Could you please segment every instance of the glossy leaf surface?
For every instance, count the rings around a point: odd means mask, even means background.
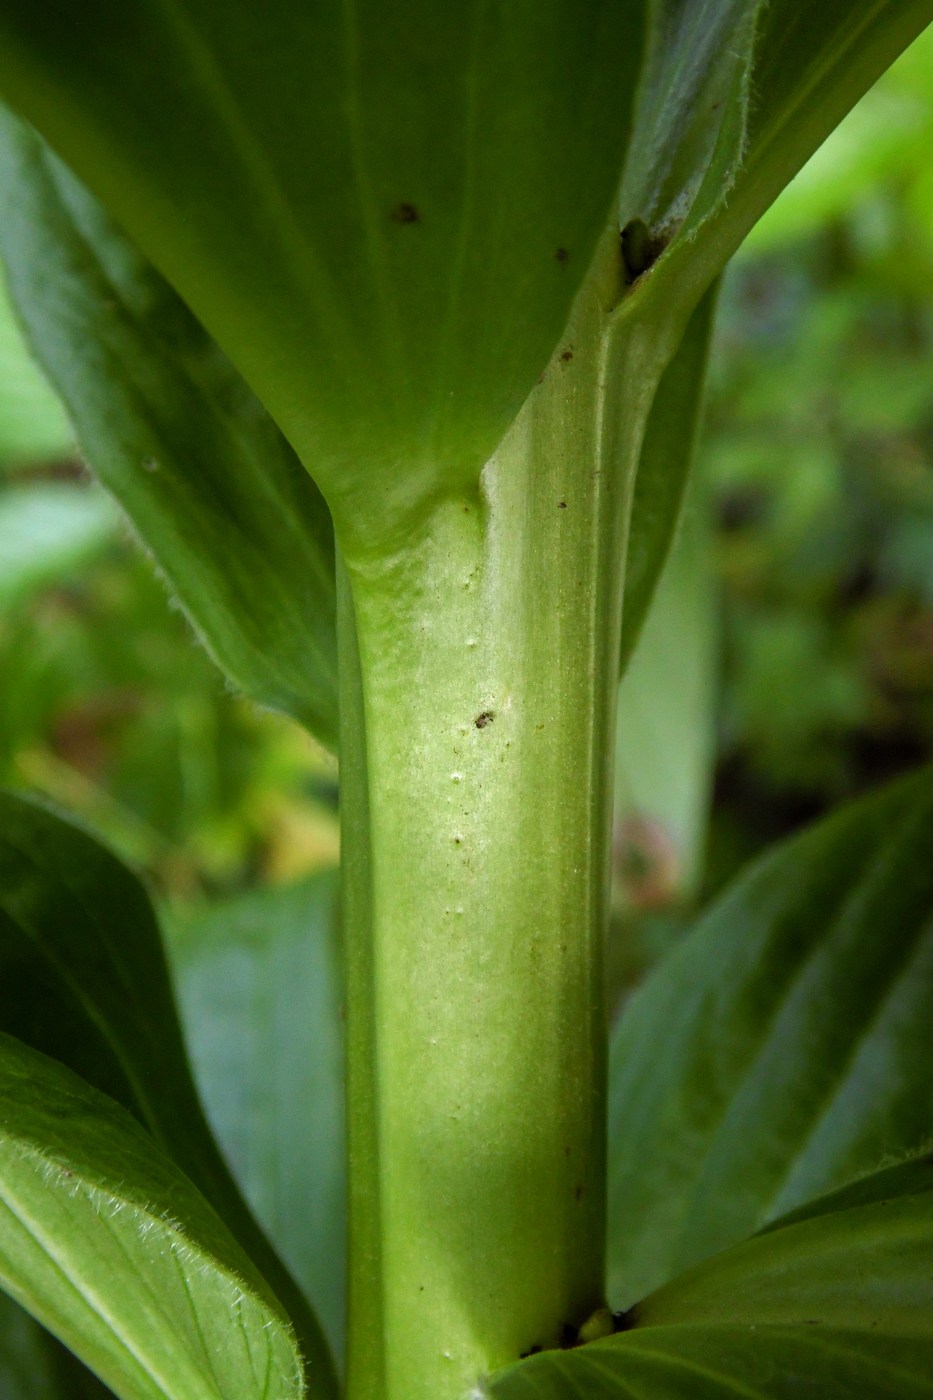
[[[470,489],[553,351],[607,219],[618,184],[642,42],[642,5],[611,0],[522,0],[439,5],[420,0],[350,0],[344,5],[296,5],[288,0],[257,6],[248,0],[140,0],[129,9],[119,0],[64,0],[50,9],[25,0],[7,0],[0,12],[0,89],[87,181],[181,293],[266,403],[327,495],[346,545],[401,537],[441,491]]]
[[[614,1306],[625,1306],[697,1261],[723,1248],[819,1193],[877,1165],[888,1153],[912,1150],[928,1138],[933,1056],[929,1011],[933,979],[933,780],[928,771],[839,813],[763,859],[742,876],[632,998],[617,1027],[611,1048],[609,1290]]]
[[[210,652],[236,686],[265,705],[291,713],[333,746],[336,732],[335,636],[332,527],[326,506],[282,436],[241,379],[176,295],[34,133],[8,114],[0,113],[0,182],[7,203],[0,227],[0,249],[8,265],[10,288],[37,354],[71,413],[83,450],[98,476],[120,503]]]
[[[568,1351],[545,1353],[503,1373],[487,1389],[491,1400],[568,1400],[584,1397],[621,1400],[725,1399],[739,1394],[757,1400],[786,1400],[830,1395],[841,1400],[909,1400],[929,1395],[933,1350],[933,1159],[927,1156],[858,1183],[693,1270],[636,1306],[624,1320],[628,1329],[607,1340]]]
[[[190,1076],[157,924],[143,888],[125,867],[87,835],[46,810],[11,795],[0,795],[0,960],[4,983],[17,989],[0,1003],[0,1030],[60,1061],[133,1114],[206,1196],[275,1289],[292,1316],[312,1375],[320,1377],[321,1395],[330,1393],[331,1362],[316,1322],[304,1299],[244,1205],[209,1132]]]
[[[125,1400],[298,1400],[302,1393],[300,1356],[284,1313],[208,1205],[131,1117],[62,1067],[4,1035],[0,1039],[0,1279],[2,1286],[49,1326]]]
[[[213,1129],[253,1209],[312,1301],[338,1355],[342,1351],[345,1260],[345,1177],[343,1115],[342,983],[336,926],[337,881],[332,871],[294,885],[259,891],[223,902],[181,928],[172,943],[181,1009],[194,1070]]]

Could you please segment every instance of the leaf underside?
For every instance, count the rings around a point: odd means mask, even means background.
[[[134,876],[92,838],[46,809],[10,794],[0,794],[0,965],[6,985],[16,986],[16,994],[0,1000],[0,1031],[57,1060],[132,1115],[208,1199],[289,1311],[312,1377],[320,1377],[321,1395],[330,1393],[333,1367],[318,1325],[305,1300],[245,1206],[207,1126],[189,1071],[157,923],[145,892]]]
[[[65,1069],[5,1035],[0,1035],[0,1279],[4,1288],[62,1338],[124,1400],[298,1400],[303,1392],[301,1359],[284,1313],[207,1204],[131,1117]]]
[[[9,0],[0,13],[0,92],[41,132],[97,194],[186,300],[272,412],[327,496],[345,548],[402,538],[441,492],[475,488],[479,473],[551,357],[608,218],[618,182],[642,44],[642,5],[606,0],[518,0],[506,6],[475,0],[451,7],[414,0],[349,0],[340,6],[230,0],[140,0],[129,9],[118,0],[62,0],[51,9]]]

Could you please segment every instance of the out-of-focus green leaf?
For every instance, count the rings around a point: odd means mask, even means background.
[[[345,1206],[343,1102],[342,987],[336,932],[336,877],[331,872],[282,889],[269,889],[223,902],[182,927],[173,942],[181,1009],[196,1075],[213,1129],[260,1221],[314,1303],[338,1356],[342,1352],[345,1258]]]
[[[834,1400],[918,1400],[931,1394],[933,1352],[933,1159],[928,1155],[821,1200],[771,1230],[721,1254],[649,1297],[626,1314],[624,1331],[607,1340],[568,1351],[544,1353],[501,1374],[486,1390],[491,1400],[596,1400],[725,1400],[740,1394],[756,1400],[794,1400],[832,1396]]]
[[[710,530],[705,494],[697,489],[687,507],[630,664],[620,683],[617,714],[614,819],[615,867],[623,902],[638,909],[673,904],[693,893],[700,874],[715,754],[714,707],[716,644]]]
[[[73,434],[62,408],[29,355],[10,305],[3,273],[0,266],[0,470],[9,465],[58,459],[73,452]]]
[[[336,735],[336,657],[332,530],[327,509],[294,454],[243,382],[171,289],[35,135],[8,114],[0,113],[0,183],[7,201],[0,227],[0,249],[7,262],[11,289],[36,352],[71,412],[83,449],[100,479],[117,497],[208,649],[236,686],[262,703],[292,714],[332,746]]]
[[[111,501],[101,492],[63,483],[35,483],[8,488],[0,494],[0,607],[20,601],[34,591],[62,580],[96,555],[113,539],[117,524],[117,514]]]
[[[5,1289],[50,1328],[124,1400],[300,1400],[303,1391],[301,1357],[285,1314],[252,1264],[194,1188],[131,1117],[63,1067],[5,1035],[0,1037],[0,1281]]]
[[[553,352],[609,216],[618,181],[643,43],[642,2],[522,0],[441,5],[421,0],[356,0],[344,5],[242,0],[140,0],[129,9],[119,0],[63,0],[51,10],[26,0],[8,0],[0,14],[0,88],[112,210],[239,367],[284,430],[328,498],[345,547],[364,550],[404,538],[444,491],[476,490],[479,473]]]
[[[332,1384],[330,1357],[311,1310],[243,1202],[208,1129],[190,1076],[157,925],[144,889],[130,872],[86,834],[40,807],[8,794],[0,794],[0,962],[3,985],[16,991],[0,999],[0,1030],[65,1064],[133,1114],[212,1203],[290,1312],[310,1371],[324,1395]]]
[[[692,316],[680,348],[659,383],[646,428],[635,481],[626,560],[620,665],[623,673],[634,651],[677,529],[700,426],[705,378],[717,292],[716,286],[707,293]]]
[[[752,867],[704,917],[694,932],[633,996],[616,1029],[611,1049],[609,1291],[614,1304],[627,1306],[680,1271],[748,1234],[814,1195],[877,1165],[887,1153],[913,1150],[928,1137],[933,1047],[929,1009],[933,978],[933,781],[926,772],[836,814]]]

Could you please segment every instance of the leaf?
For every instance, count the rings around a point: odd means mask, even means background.
[[[113,539],[118,519],[111,503],[101,492],[63,483],[32,483],[6,489],[0,495],[0,607],[8,607],[47,585],[67,580],[69,574],[96,555]]]
[[[313,1301],[336,1355],[342,1354],[345,1258],[345,1181],[343,1109],[342,981],[336,932],[336,872],[325,872],[293,886],[259,891],[222,902],[178,930],[172,944],[182,1012],[193,1064],[210,1122],[244,1192],[275,1245]]]
[[[59,1342],[7,1295],[0,1293],[0,1392],[5,1400],[105,1400],[113,1394]]]
[[[185,306],[32,131],[0,111],[0,183],[7,196],[0,248],[7,261],[11,291],[36,352],[72,415],[83,448],[103,484],[117,497],[211,654],[237,687],[261,702],[297,717],[332,747],[336,736],[336,657],[332,527],[324,502],[270,419]]]
[[[840,812],[753,865],[703,917],[694,931],[632,997],[612,1037],[610,1083],[609,1293],[615,1304],[625,1306],[692,1264],[740,1239],[811,1197],[924,1142],[928,1133],[933,1044],[929,1010],[933,968],[933,780],[927,771]]]
[[[642,5],[606,0],[524,0],[441,5],[415,0],[348,0],[343,4],[294,5],[293,0],[138,0],[130,12],[119,0],[62,0],[51,11],[28,0],[8,0],[0,14],[0,87],[107,205],[227,352],[277,420],[328,498],[344,548],[366,552],[399,543],[444,493],[476,490],[479,472],[526,398],[558,342],[616,195],[642,44]]]
[[[898,1167],[882,1171],[814,1203],[753,1238],[719,1254],[674,1280],[633,1309],[626,1322],[633,1327],[731,1322],[767,1325],[827,1327],[925,1338],[933,1362],[933,1157],[927,1153]]]
[[[697,6],[681,0],[660,0],[654,11],[648,55],[621,195],[621,224],[637,219],[645,225],[653,267],[636,282],[619,315],[649,324],[663,306],[671,327],[685,324],[690,311],[765,210],[862,95],[933,18],[933,0],[829,0],[817,7],[801,7],[796,0],[709,0]],[[667,343],[676,347],[676,332]]]
[[[0,471],[9,465],[60,459],[73,452],[73,436],[63,410],[27,351],[9,301],[2,269],[0,266]]]
[[[700,876],[715,758],[715,680],[717,645],[709,508],[704,491],[694,490],[629,666],[619,686],[615,754],[614,851],[622,900],[639,909],[670,906],[693,895]]]
[[[500,1374],[485,1392],[496,1400],[553,1400],[604,1396],[604,1400],[715,1399],[742,1395],[754,1400],[791,1400],[832,1396],[834,1400],[908,1400],[929,1395],[933,1353],[933,1160],[928,1154],[814,1204],[810,1211],[778,1223],[775,1228],[717,1256],[637,1305],[622,1321],[626,1329],[610,1339],[563,1352],[546,1352]]]
[[[53,1330],[125,1400],[253,1400],[297,1400],[303,1393],[300,1355],[284,1313],[251,1264],[198,1193],[128,1114],[57,1064],[7,1036],[0,1036],[0,1281],[5,1289]]]
[[[332,1393],[331,1360],[314,1315],[243,1202],[208,1129],[190,1076],[156,919],[141,884],[114,857],[84,833],[42,808],[8,794],[0,794],[0,965],[5,983],[16,987],[16,996],[0,1000],[0,1030],[61,1062],[133,1114],[210,1201],[287,1307],[311,1373],[323,1397]]]
[[[692,315],[680,347],[660,380],[647,423],[635,480],[626,562],[620,663],[623,674],[631,658],[672,545],[680,517],[700,427],[708,357],[719,284],[708,291]]]

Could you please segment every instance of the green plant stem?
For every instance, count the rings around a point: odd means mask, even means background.
[[[602,963],[609,841],[612,722],[615,706],[624,533],[635,439],[645,412],[608,414],[605,384],[612,378],[605,312],[618,291],[615,238],[548,372],[483,474],[476,495],[441,501],[401,553],[389,559],[346,561],[341,608],[343,802],[348,973],[351,1237],[349,1392],[351,1400],[443,1400],[462,1396],[489,1370],[531,1349],[556,1345],[565,1324],[578,1325],[603,1301],[605,1030]]]

